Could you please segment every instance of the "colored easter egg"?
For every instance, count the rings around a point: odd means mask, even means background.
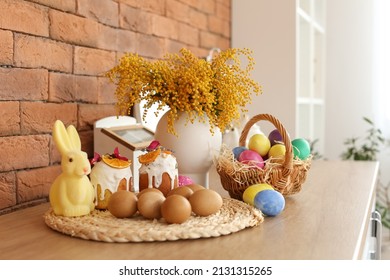
[[[264,190],[256,194],[254,201],[254,206],[260,210],[262,211],[262,213],[268,216],[276,216],[282,212],[285,206],[285,200],[282,194],[274,190]]]
[[[295,158],[300,158],[298,159],[304,160],[308,158],[310,154],[311,151],[309,142],[306,139],[302,138],[297,138],[292,141],[292,142],[294,157]]]
[[[268,153],[268,157],[270,158],[271,157],[277,158],[278,157],[284,157],[286,152],[286,149],[284,144],[274,144],[270,149]]]
[[[255,184],[250,186],[246,188],[243,194],[243,201],[253,206],[254,206],[254,199],[257,194],[261,191],[268,189],[269,190],[273,190],[273,188],[271,185],[264,183],[260,184]]]
[[[281,142],[283,142],[283,139],[279,131],[277,130],[279,129],[274,129],[273,132],[272,130],[268,136],[269,140],[270,140],[271,146],[272,146]]]
[[[178,178],[178,185],[180,186],[184,186],[189,185],[194,183],[192,179],[190,177],[182,175],[179,175]]]
[[[256,166],[262,169],[264,166],[264,161],[262,157],[256,152],[251,150],[245,150],[240,154],[239,159],[240,162],[251,166]]]
[[[239,155],[245,150],[247,150],[247,148],[243,146],[236,146],[238,147],[234,147],[232,150],[233,154],[234,154],[234,158],[237,160],[239,159]]]
[[[263,134],[255,134],[251,136],[248,142],[248,148],[256,152],[261,156],[266,156],[271,146],[270,141],[267,136],[266,136]]]

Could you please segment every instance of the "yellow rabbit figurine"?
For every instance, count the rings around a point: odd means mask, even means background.
[[[51,205],[55,214],[65,216],[81,216],[89,214],[95,208],[94,199],[94,192],[93,187],[87,175],[91,172],[91,167],[86,153],[81,150],[81,142],[76,128],[72,125],[65,128],[64,124],[59,119],[54,123],[53,134],[53,138],[57,148],[62,156],[61,163],[62,173],[56,178],[51,187],[49,197]]]

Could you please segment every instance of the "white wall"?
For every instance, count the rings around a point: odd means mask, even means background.
[[[363,120],[363,116],[374,118],[375,107],[372,99],[373,87],[372,67],[373,55],[372,43],[373,1],[361,0],[326,0],[326,65],[325,134],[324,157],[330,159],[339,159],[345,148],[344,143],[345,139],[364,135],[368,127]],[[279,118],[293,137],[295,132],[296,106],[296,32],[295,1],[272,0],[232,0],[232,47],[250,47],[254,52],[254,57],[257,62],[253,76],[263,86],[264,94],[253,99],[253,104],[247,107],[251,115],[261,113],[271,113]]]
[[[294,137],[295,123],[295,103],[296,79],[295,74],[296,64],[295,1],[267,0],[232,0],[232,47],[241,48],[246,47],[253,50],[256,63],[253,78],[263,86],[263,94],[253,98],[253,103],[247,107],[251,116],[262,113],[270,113],[277,117],[285,126],[290,133],[290,137]],[[264,131],[267,124],[258,123]]]
[[[327,0],[326,39],[327,76],[326,91],[326,111],[325,156],[330,159],[337,159],[345,148],[343,143],[346,138],[364,136],[368,127],[363,120],[363,115],[372,119],[374,111],[372,97],[373,91],[372,70],[372,9],[373,1],[359,0]]]

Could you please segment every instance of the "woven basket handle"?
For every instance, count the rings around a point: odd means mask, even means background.
[[[241,134],[239,141],[239,145],[241,146],[245,146],[246,139],[248,135],[250,129],[253,125],[259,121],[265,120],[270,122],[277,128],[281,135],[286,148],[286,151],[285,160],[283,164],[284,168],[288,169],[292,169],[293,167],[293,158],[291,141],[289,136],[285,128],[281,122],[276,118],[273,116],[269,114],[258,114],[260,115],[256,115],[249,120],[244,127]]]

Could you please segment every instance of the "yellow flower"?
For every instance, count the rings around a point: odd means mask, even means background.
[[[105,74],[116,86],[115,92],[119,114],[128,114],[134,105],[142,100],[146,101],[144,107],[144,118],[152,105],[157,104],[159,109],[167,106],[171,109],[168,118],[168,126],[169,132],[176,135],[173,125],[178,116],[178,112],[188,112],[188,121],[193,122],[196,118],[196,113],[200,115],[203,122],[208,116],[212,133],[217,126],[222,132],[233,122],[240,119],[240,113],[246,112],[245,106],[251,102],[251,94],[262,94],[261,86],[250,77],[250,73],[254,68],[255,63],[250,50],[232,48],[221,52],[210,62],[196,56],[190,51],[184,48],[177,54],[166,54],[162,60],[149,61],[133,53],[126,54],[120,59],[119,64]],[[241,67],[240,55],[247,58],[245,69]]]

